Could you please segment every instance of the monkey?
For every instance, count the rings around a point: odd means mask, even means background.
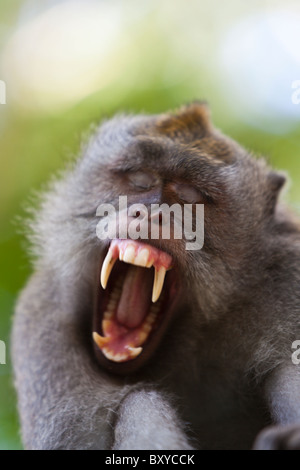
[[[257,157],[214,127],[207,102],[196,101],[161,114],[119,114],[101,123],[83,146],[80,155],[40,197],[39,207],[29,222],[33,262],[33,273],[17,302],[12,331],[12,357],[23,444],[26,449],[190,450],[201,449],[300,449],[300,368],[292,360],[292,344],[300,338],[300,228],[298,219],[279,198],[286,181],[286,174],[273,170],[264,157]],[[128,205],[140,204],[147,213],[143,220],[156,219],[160,237],[152,238],[145,233],[135,239],[125,236],[101,238],[106,213],[96,211],[102,204],[118,207],[119,196],[126,196]],[[204,243],[200,250],[187,250],[185,237],[164,239],[161,235],[162,220],[150,212],[150,206],[164,204],[191,207],[194,228],[196,206],[204,207]],[[140,210],[130,215],[119,210],[118,228],[123,230],[124,221],[140,221]]]

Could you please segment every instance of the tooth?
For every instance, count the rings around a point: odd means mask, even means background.
[[[128,245],[125,250],[124,254],[123,255],[123,261],[127,263],[133,264],[135,257],[135,247],[132,245]]]
[[[136,348],[132,347],[128,347],[126,353],[120,354],[122,353],[117,353],[117,354],[110,350],[109,348],[105,347],[102,351],[102,352],[106,358],[114,362],[124,362],[130,359],[134,359],[136,357],[142,352],[142,348],[140,347]]]
[[[111,299],[115,300],[115,301],[119,299],[121,293],[121,289],[117,288],[115,288],[111,294]]]
[[[109,318],[106,318],[102,320],[102,329],[105,336],[104,338],[106,339],[107,337],[111,336],[111,332],[113,323]]]
[[[93,332],[93,339],[99,348],[102,350],[103,347],[108,343],[109,339],[110,338],[100,336],[97,332]]]
[[[143,348],[141,347],[129,347],[127,348],[130,353],[130,358],[133,359],[136,357],[142,352]]]
[[[150,332],[152,329],[151,325],[147,324],[144,324],[141,329],[138,335],[138,343],[139,345],[143,344],[148,337]]]
[[[104,313],[103,317],[105,318],[103,319],[110,320],[112,318],[114,313],[111,311],[106,310]]]
[[[149,335],[149,331],[146,331],[145,327],[143,326],[141,330],[139,332],[137,338],[137,344],[141,345],[142,344],[145,342]]]
[[[156,302],[159,298],[163,287],[166,271],[166,269],[162,266],[161,266],[158,271],[155,266],[155,274],[153,287],[152,296],[152,303]]]
[[[150,322],[146,321],[146,323],[145,321],[142,327],[142,331],[146,332],[148,334],[152,329],[152,324]]]
[[[113,254],[109,249],[108,252],[104,260],[101,271],[100,281],[103,288],[104,289],[106,288],[109,277],[112,269],[116,261],[116,258],[113,258]]]
[[[116,355],[114,352],[110,351],[105,351],[105,356],[112,361],[117,362],[123,362],[127,359],[127,355],[125,354],[117,353]]]
[[[146,321],[146,323],[150,325],[152,325],[156,319],[157,315],[157,313],[156,312],[152,312],[147,316]]]
[[[152,266],[148,266],[148,260],[150,252],[147,248],[143,248],[134,259],[134,264],[143,267],[150,267]]]
[[[107,348],[104,348],[102,351],[105,357],[110,360],[114,362],[121,362],[125,360],[126,360],[127,356],[123,354],[116,354],[112,351]]]
[[[115,308],[117,304],[117,299],[113,299],[111,298],[108,303],[107,307],[108,311],[113,311]]]

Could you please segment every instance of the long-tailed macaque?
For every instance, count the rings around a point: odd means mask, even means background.
[[[28,449],[133,449],[169,450],[204,449],[300,449],[300,366],[293,359],[293,344],[300,339],[300,224],[277,199],[286,177],[269,168],[264,160],[257,159],[213,127],[206,103],[195,102],[176,111],[160,115],[118,116],[104,123],[85,146],[79,159],[41,198],[40,208],[31,223],[34,254],[34,273],[21,295],[17,306],[12,335],[13,362],[24,446]],[[162,216],[149,210],[163,204],[191,207],[193,228],[197,224],[196,205],[204,206],[204,243],[201,249],[187,249],[185,236],[162,238]],[[132,213],[116,213],[116,236],[100,237],[109,224],[98,224],[109,216],[97,208],[119,207],[119,196],[126,196],[128,205],[140,204],[143,210]],[[145,208],[144,222],[156,219],[160,237],[152,239],[145,231],[136,239],[119,235],[125,221],[138,223]]]

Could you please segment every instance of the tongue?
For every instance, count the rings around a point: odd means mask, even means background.
[[[117,310],[117,321],[128,328],[135,328],[142,323],[149,310],[151,302],[151,295],[153,283],[153,270],[129,265],[127,270],[125,279],[124,279],[122,291]]]

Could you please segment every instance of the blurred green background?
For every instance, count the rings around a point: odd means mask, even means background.
[[[30,273],[30,266],[20,220],[34,193],[42,189],[49,176],[62,168],[67,158],[78,153],[81,137],[86,134],[91,124],[118,111],[143,112],[161,112],[197,98],[209,101],[216,126],[259,155],[265,155],[274,166],[289,172],[292,183],[284,196],[297,212],[300,207],[300,92],[300,3],[286,0],[279,1],[209,0],[124,0],[0,0],[0,179],[0,260],[0,339],[6,343],[6,364],[0,364],[0,449],[21,449],[21,445],[10,361],[10,332],[15,299]]]

